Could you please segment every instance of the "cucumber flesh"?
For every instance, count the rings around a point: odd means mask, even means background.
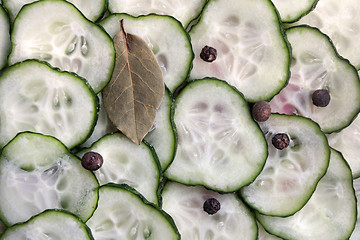
[[[278,0],[272,0],[272,1],[279,12],[282,22],[294,22],[298,20],[305,15],[312,11],[318,1],[319,0],[290,0],[286,1]]]
[[[360,239],[360,178],[357,178],[353,180],[353,186],[354,188],[357,201],[357,218],[355,227],[353,232],[349,239],[350,240],[355,240]]]
[[[163,199],[163,209],[172,216],[176,224],[183,239],[217,239],[228,240],[239,239],[239,235],[242,239],[253,240],[257,239],[257,228],[254,216],[244,203],[233,193],[225,194],[220,194],[216,192],[208,190],[203,187],[197,186],[187,186],[177,183],[171,182],[167,182],[162,193]],[[214,198],[219,201],[221,206],[219,211],[212,215],[210,215],[203,210],[203,203],[210,198]]]
[[[11,37],[12,45],[12,49],[9,59],[9,64],[13,64],[29,58],[43,60],[62,70],[74,72],[87,80],[96,93],[100,92],[110,80],[114,68],[115,58],[115,53],[113,41],[102,28],[86,19],[72,4],[62,0],[54,0],[50,1],[37,1],[26,5],[22,8],[13,24],[13,29]]]
[[[353,182],[350,169],[341,154],[331,149],[331,155],[330,164],[326,174],[320,181],[314,193],[306,205],[302,209],[291,216],[287,217],[274,217],[257,214],[257,218],[262,224],[266,230],[273,234],[286,239],[311,240],[325,239],[329,240],[348,239],[353,231],[355,225],[357,212],[356,199],[353,187]]]
[[[7,62],[7,58],[9,54],[11,49],[10,34],[10,23],[9,18],[6,11],[5,10],[1,4],[0,6],[0,70],[1,70],[6,66]]]
[[[267,232],[266,231],[259,222],[257,222],[258,230],[258,240],[280,240],[282,239],[278,237]]]
[[[35,133],[31,133],[26,132],[18,134],[3,150],[0,159],[0,216],[2,221],[8,226],[21,222],[27,221],[30,217],[39,213],[47,209],[63,209],[72,212],[85,221],[91,216],[96,206],[98,198],[98,183],[93,173],[83,168],[79,159],[67,150],[65,146],[55,138]]]
[[[325,133],[329,133],[340,130],[348,126],[360,110],[360,105],[351,103],[360,102],[360,82],[358,74],[356,70],[350,63],[339,56],[336,51],[329,38],[317,29],[306,26],[293,27],[286,31],[289,41],[292,47],[292,52],[293,62],[291,68],[292,75],[287,86],[276,96],[270,102],[272,112],[301,115],[310,118],[319,124],[321,128]],[[313,104],[312,95],[314,90],[324,89],[328,91],[330,95],[330,103],[325,107],[318,107]]]

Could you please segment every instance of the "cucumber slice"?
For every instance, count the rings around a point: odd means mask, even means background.
[[[115,134],[106,135],[89,148],[83,150],[77,154],[81,158],[87,152],[91,151],[99,153],[103,158],[104,162],[101,168],[94,172],[101,186],[108,183],[128,184],[139,192],[149,201],[159,206],[159,195],[158,197],[160,179],[162,176],[160,173],[160,165],[153,149],[144,142],[139,146],[130,141],[127,137],[120,133],[113,133]]]
[[[6,11],[5,10],[1,4],[0,6],[0,70],[4,68],[6,66],[7,62],[7,58],[9,54],[11,49],[10,34],[10,23],[9,18]]]
[[[267,155],[267,145],[261,130],[251,117],[247,103],[239,92],[225,82],[214,79],[204,79],[191,82],[180,93],[175,101],[174,120],[178,134],[178,146],[174,161],[165,172],[166,177],[172,180],[186,184],[206,186],[210,189],[222,192],[233,192],[253,181],[263,168]]]
[[[340,55],[346,58],[359,70],[360,68],[360,41],[358,41],[360,33],[360,28],[358,16],[360,16],[360,6],[357,1],[320,0],[317,4],[314,10],[293,25],[297,25],[306,24],[318,28],[330,37]]]
[[[267,232],[266,231],[259,222],[257,222],[258,230],[258,240],[280,240],[283,238],[280,238]]]
[[[272,114],[268,120],[260,124],[261,127],[267,139],[269,155],[263,170],[253,183],[241,189],[241,195],[248,204],[262,214],[277,216],[288,216],[293,214],[303,207],[310,198],[314,191],[319,181],[324,175],[329,164],[330,152],[326,137],[321,131],[318,125],[309,119],[298,116],[290,116],[286,115]],[[290,140],[288,147],[282,150],[276,149],[272,143],[273,137],[279,133],[286,133]]]
[[[357,201],[357,218],[355,227],[353,232],[349,239],[350,240],[356,240],[360,239],[360,178],[357,178],[353,180],[353,186],[354,188]]]
[[[172,118],[172,108],[173,100],[170,92],[166,89],[165,95],[160,107],[156,113],[156,119],[154,129],[146,135],[144,139],[151,145],[154,147],[159,160],[162,172],[163,170],[164,172],[173,160],[175,155],[176,150],[177,142],[176,134],[174,130],[174,124]]]
[[[148,45],[154,53],[162,70],[165,84],[172,92],[183,83],[188,76],[193,58],[193,53],[189,37],[178,21],[171,17],[167,16],[154,15],[142,16],[136,18],[126,14],[112,14],[100,22],[100,23],[113,38],[120,30],[119,20],[124,19],[124,27],[126,32],[141,37]]]
[[[16,64],[6,69],[0,77],[0,116],[1,120],[0,129],[0,147],[2,147],[19,132],[26,131],[32,131],[54,136],[64,143],[68,148],[72,148],[83,142],[91,133],[97,118],[97,112],[98,102],[96,96],[86,82],[82,79],[72,74],[65,72],[61,72],[52,68],[47,64],[32,60],[28,60],[21,63]]]
[[[19,240],[24,239],[28,240],[53,239],[65,239],[88,240],[93,240],[90,230],[80,219],[73,215],[67,212],[59,210],[47,210],[33,217],[28,221],[24,223],[17,224],[7,229],[4,234],[0,238],[2,240]]]
[[[195,56],[193,64],[193,68],[190,73],[190,79],[197,79],[207,77],[215,77],[226,81],[243,93],[247,101],[254,102],[262,100],[267,100],[271,98],[280,91],[287,82],[289,77],[290,57],[289,47],[286,41],[279,21],[279,17],[271,1],[267,0],[210,0],[204,9],[201,17],[199,21],[189,32]],[[206,45],[217,49],[217,57],[215,61],[211,62],[204,61],[200,56],[202,50]]]
[[[281,0],[272,0],[272,1],[279,12],[282,22],[288,23],[297,21],[298,20],[302,17],[306,15],[314,9],[316,4],[317,4],[318,0],[290,0],[285,1]]]
[[[288,85],[276,96],[270,102],[272,112],[301,115],[310,118],[319,124],[321,128],[325,133],[329,133],[340,130],[348,126],[360,110],[360,104],[352,104],[355,102],[360,102],[360,83],[358,74],[356,70],[350,63],[339,56],[336,51],[329,38],[317,29],[306,26],[299,26],[287,30],[286,32],[290,43],[292,47],[293,61],[291,68],[292,75]],[[319,89],[324,89],[328,91],[330,95],[330,103],[325,107],[318,107],[313,104],[312,97],[313,92]]]
[[[98,206],[93,215],[87,223],[91,230],[95,239],[97,240],[120,239],[142,239],[165,240],[171,240],[180,239],[180,236],[172,219],[162,210],[150,204],[138,193],[133,189],[126,185],[106,185],[99,188],[99,201]]]
[[[0,222],[0,237],[2,234],[6,229],[6,228],[5,224],[1,221]]]
[[[26,5],[22,8],[13,24],[13,29],[11,37],[12,49],[9,59],[9,63],[13,64],[30,58],[34,58],[46,61],[52,65],[66,71],[74,72],[86,79],[92,87],[96,93],[100,92],[110,80],[114,68],[115,58],[115,51],[112,39],[108,35],[102,28],[86,19],[72,4],[62,0],[35,1]]]
[[[151,13],[154,13],[162,15],[168,15],[172,16],[181,22],[184,28],[194,19],[199,15],[203,7],[207,0],[109,0],[109,8],[110,12],[115,13],[127,13],[134,16],[147,15]]]
[[[29,133],[25,132],[18,135],[3,149],[0,159],[0,216],[2,220],[7,226],[26,221],[32,216],[37,214],[47,209],[64,209],[73,213],[85,221],[91,216],[96,206],[98,198],[98,184],[95,177],[92,172],[88,171],[83,168],[79,159],[71,153],[66,148],[61,142],[52,137],[34,133]]]
[[[163,209],[172,216],[176,224],[183,239],[218,239],[227,240],[242,239],[253,240],[257,239],[257,228],[254,215],[238,197],[234,194],[221,194],[211,191],[199,186],[195,186],[191,187],[172,182],[167,182],[162,193],[163,199]],[[221,205],[220,210],[213,215],[209,215],[203,208],[204,202],[210,198],[215,198]]]
[[[76,6],[88,19],[95,22],[96,21],[103,15],[107,7],[107,3],[106,0],[66,0]],[[4,0],[3,3],[4,7],[8,10],[10,17],[11,21],[13,22],[21,8],[25,5],[37,1],[35,0]]]
[[[352,171],[352,174],[354,178],[360,177],[360,170],[359,151],[360,129],[360,116],[358,115],[352,123],[347,127],[343,129],[339,132],[332,133],[327,135],[328,140],[330,146],[337,150],[341,152],[348,163]]]
[[[352,177],[350,169],[340,153],[331,149],[331,157],[329,167],[327,173],[320,181],[313,195],[306,205],[299,211],[292,216],[288,217],[274,217],[257,214],[257,217],[266,230],[273,234],[286,239],[309,240],[315,240],[324,239],[329,240],[348,239],[354,228],[356,220],[356,200],[353,185]]]

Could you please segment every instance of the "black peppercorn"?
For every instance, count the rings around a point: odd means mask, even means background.
[[[256,102],[252,108],[252,115],[254,119],[255,120],[259,122],[263,122],[267,120],[270,116],[271,114],[271,110],[270,105],[268,102],[264,101],[258,101],[260,102]]]
[[[290,140],[287,134],[283,133],[277,133],[272,139],[272,143],[274,147],[280,150],[284,149],[289,146]]]
[[[213,198],[210,198],[206,200],[203,205],[203,210],[210,215],[212,215],[216,213],[220,210],[221,206],[219,201],[217,199]]]
[[[330,95],[328,90],[324,89],[321,89],[314,91],[312,95],[312,101],[315,106],[320,107],[325,107],[329,104],[330,100]]]
[[[205,46],[202,50],[200,54],[200,58],[205,61],[208,62],[214,62],[212,61],[216,60],[217,54],[217,50],[215,48],[207,46]]]
[[[102,156],[98,153],[94,152],[88,152],[83,155],[82,160],[81,162],[83,167],[88,170],[94,171],[99,169],[102,165],[103,164],[103,160]]]

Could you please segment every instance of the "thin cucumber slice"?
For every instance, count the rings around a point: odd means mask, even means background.
[[[0,216],[3,222],[8,226],[21,222],[27,221],[30,217],[39,213],[47,209],[63,209],[74,213],[84,221],[88,220],[95,209],[98,198],[98,183],[93,173],[83,168],[80,160],[75,156],[59,141],[52,137],[34,133],[29,133],[25,132],[18,135],[3,149],[0,159]]]
[[[330,37],[341,56],[348,59],[359,71],[360,68],[360,41],[358,40],[360,35],[360,27],[358,18],[360,15],[360,6],[357,1],[353,0],[344,1],[332,0],[320,0],[317,4],[314,10],[294,24],[297,25],[306,24],[318,28]]]
[[[358,74],[355,68],[346,60],[340,57],[337,53],[329,38],[317,29],[306,26],[300,26],[291,28],[286,31],[292,50],[293,63],[290,69],[292,73],[289,83],[281,92],[270,101],[272,112],[301,115],[310,118],[319,124],[321,128],[325,133],[329,133],[340,130],[348,126],[360,110],[360,105],[355,103],[360,102],[360,83]],[[330,96],[330,103],[325,107],[318,107],[313,104],[312,97],[313,92],[320,89],[324,89],[328,91]]]
[[[310,198],[314,191],[319,181],[325,174],[329,164],[330,152],[326,137],[317,124],[309,119],[298,116],[290,116],[286,115],[272,114],[268,120],[259,125],[267,138],[269,155],[263,170],[253,183],[241,189],[241,195],[248,204],[262,214],[277,216],[288,216],[293,214],[303,207]],[[290,139],[288,147],[281,150],[277,149],[272,143],[273,137],[279,133],[285,133]]]
[[[257,222],[258,230],[258,238],[256,239],[261,240],[280,240],[283,238],[280,238],[267,232],[266,231],[263,227],[259,222]]]
[[[153,15],[135,17],[125,14],[112,14],[100,22],[100,23],[109,34],[110,36],[114,37],[120,30],[119,20],[124,19],[124,27],[126,32],[141,37],[148,45],[154,53],[162,70],[165,84],[172,92],[183,83],[188,76],[193,58],[193,53],[189,37],[179,22],[173,18],[168,16]]]
[[[210,189],[222,192],[233,192],[253,181],[263,168],[267,155],[267,144],[259,126],[252,120],[247,103],[238,91],[225,82],[214,79],[204,79],[191,82],[180,93],[176,99],[174,109],[174,120],[178,134],[178,146],[174,160],[165,172],[166,177],[172,180],[186,184],[206,186]]]
[[[90,230],[81,220],[72,214],[64,211],[58,210],[47,210],[33,217],[28,221],[24,223],[17,224],[7,229],[4,234],[0,238],[2,240],[20,240],[24,239],[28,240],[53,239],[65,239],[88,240],[93,240]]]
[[[162,210],[150,204],[138,193],[133,189],[125,185],[106,185],[99,188],[99,201],[98,206],[93,215],[87,223],[91,230],[93,235],[96,240],[120,239],[140,239],[163,240],[179,240],[180,236],[171,217]]]
[[[327,135],[328,140],[330,146],[337,150],[341,152],[348,163],[352,171],[352,174],[354,178],[360,177],[360,170],[359,151],[360,131],[360,116],[358,115],[352,123],[347,127],[343,129],[339,132],[332,133]]]
[[[189,33],[195,56],[193,64],[193,68],[190,73],[190,79],[198,79],[206,77],[213,77],[227,81],[231,85],[235,86],[239,91],[243,93],[247,101],[254,102],[262,100],[268,100],[278,93],[288,81],[289,75],[290,54],[288,45],[285,39],[278,15],[273,5],[270,0],[210,0],[204,9],[201,17],[198,23],[192,27]],[[212,62],[204,61],[200,56],[202,49],[207,46],[217,49],[217,58]]]
[[[254,216],[252,212],[247,207],[234,193],[224,194],[220,194],[216,192],[208,190],[203,187],[197,186],[186,186],[178,183],[168,182],[165,186],[162,194],[163,198],[163,209],[172,216],[176,224],[183,239],[197,239],[201,240],[216,239],[228,240],[241,239],[253,240],[257,239],[257,228]],[[203,208],[204,202],[210,198],[215,198],[220,204],[220,210],[213,215],[209,215]]]
[[[86,19],[72,4],[62,0],[44,0],[31,3],[24,6],[19,13],[13,25],[13,29],[11,37],[12,49],[9,59],[9,64],[13,64],[30,58],[34,58],[45,61],[62,70],[74,72],[86,79],[96,93],[100,92],[110,80],[114,68],[115,58],[115,52],[113,42],[109,35],[100,27]]]
[[[4,68],[7,64],[7,58],[9,54],[11,49],[10,34],[10,23],[8,15],[2,5],[0,5],[0,70]]]
[[[24,131],[32,131],[54,136],[64,143],[68,148],[72,148],[83,142],[91,133],[97,118],[98,106],[98,102],[96,96],[86,82],[82,79],[68,72],[62,72],[52,68],[47,64],[32,60],[27,60],[7,68],[0,77],[0,116],[1,120],[0,129],[0,147],[2,147],[18,133]]]
[[[353,180],[353,186],[354,188],[357,201],[357,218],[355,227],[353,232],[349,239],[350,240],[356,240],[360,239],[360,178],[357,178]]]
[[[139,146],[130,141],[127,137],[120,133],[114,133],[103,137],[89,148],[83,150],[77,154],[81,158],[85,153],[90,151],[99,153],[103,158],[104,163],[101,168],[94,172],[100,184],[103,185],[108,183],[127,184],[135,189],[139,192],[149,201],[159,206],[159,185],[161,176],[159,163],[156,155],[152,148],[150,147],[144,142]]]
[[[272,0],[272,1],[279,12],[282,22],[288,23],[297,21],[298,20],[313,10],[318,1],[319,0],[286,0],[288,1],[280,0]]]
[[[109,0],[109,8],[110,12],[115,13],[127,13],[134,16],[147,15],[153,13],[163,15],[168,15],[172,16],[181,22],[184,28],[194,19],[199,15],[203,7],[207,0]]]
[[[103,15],[107,7],[107,1],[105,0],[66,0],[76,6],[88,19],[95,22],[96,21]],[[4,7],[8,10],[10,17],[11,21],[13,22],[21,8],[25,5],[37,1],[35,0],[4,0],[3,3]]]
[[[174,124],[172,118],[172,112],[173,100],[171,95],[167,89],[165,95],[160,107],[156,113],[156,119],[154,129],[146,135],[144,139],[151,145],[154,147],[159,160],[162,172],[163,170],[164,172],[173,160],[175,155],[177,145],[177,141],[176,134],[174,128]]]
[[[353,182],[350,169],[340,153],[331,149],[331,155],[330,164],[326,174],[320,181],[312,197],[304,207],[293,215],[288,217],[274,217],[257,214],[257,218],[262,224],[266,230],[273,234],[286,239],[309,240],[317,240],[322,239],[331,240],[348,239],[353,231],[355,225],[357,212],[356,199],[353,187]]]

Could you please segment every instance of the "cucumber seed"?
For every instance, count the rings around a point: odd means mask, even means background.
[[[330,95],[328,90],[324,89],[319,89],[315,91],[314,91],[312,95],[312,101],[315,106],[320,107],[325,107],[329,104],[330,100]]]
[[[207,46],[205,46],[202,50],[200,54],[201,59],[207,62],[214,62],[212,61],[216,60],[217,54],[217,50],[215,48]]]
[[[82,165],[85,169],[93,171],[97,170],[101,167],[103,163],[103,159],[101,155],[99,153],[95,152],[86,152],[82,158],[82,162],[81,160]]]
[[[290,140],[287,134],[285,133],[277,133],[272,139],[272,143],[274,147],[280,150],[282,150],[289,146]]]
[[[203,205],[203,210],[210,215],[212,215],[216,213],[220,210],[221,206],[219,201],[217,199],[213,198],[210,198],[206,200]]]

